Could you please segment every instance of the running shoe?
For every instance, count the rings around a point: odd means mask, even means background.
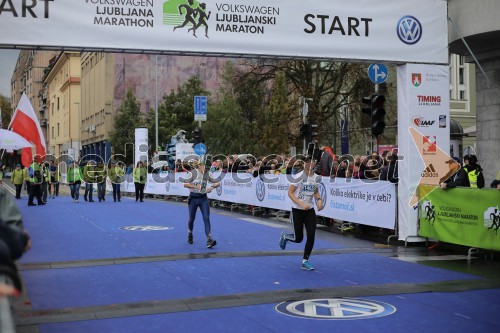
[[[284,237],[286,237],[286,233],[284,232],[282,232],[280,238],[279,245],[282,250],[285,250],[287,242],[287,239]]]
[[[307,261],[306,261],[302,263],[301,268],[301,269],[306,270],[314,270],[314,267]]]
[[[216,241],[210,238],[207,241],[207,248],[212,248],[216,245]]]
[[[192,233],[189,233],[188,236],[188,242],[189,244],[193,244],[193,237]]]

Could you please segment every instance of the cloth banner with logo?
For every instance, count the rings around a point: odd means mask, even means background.
[[[493,189],[485,189],[455,188],[444,191],[437,187],[428,185],[419,185],[419,194],[422,198],[419,205],[419,235],[439,240],[444,242],[485,249],[500,250],[500,191]]]
[[[449,80],[449,66],[443,66],[419,64],[407,64],[398,67],[397,87],[398,93],[398,153],[399,157],[398,164],[399,183],[398,192],[398,240],[413,241],[420,241],[417,233],[418,225],[417,202],[416,190],[419,183],[428,183],[425,177],[430,176],[439,181],[440,175],[444,177],[449,169],[447,162],[449,158],[450,135],[449,116],[450,105]]]
[[[396,186],[388,181],[370,181],[366,180],[322,177],[318,176],[319,183],[318,190],[325,205],[323,210],[317,212],[319,216],[390,229],[394,229],[396,214]],[[207,195],[210,199],[239,204],[263,207],[280,210],[291,211],[292,202],[288,195],[288,190],[291,183],[295,181],[292,175],[274,174],[265,174],[255,177],[247,173],[213,173],[212,176],[222,184]],[[189,173],[166,173],[164,174],[148,174],[148,179],[144,192],[148,194],[168,196],[189,196],[189,190],[182,185],[189,179]],[[135,189],[131,178],[122,183],[121,191],[134,193]],[[108,191],[112,187],[108,185]]]

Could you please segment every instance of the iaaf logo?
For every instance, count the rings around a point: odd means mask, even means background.
[[[210,19],[211,11],[207,11],[206,4],[193,0],[171,0],[163,3],[163,25],[174,25],[173,31],[180,29],[187,28],[187,32],[192,32],[193,37],[197,37],[196,32],[200,27],[204,26],[205,37],[209,38],[208,33],[209,26],[206,22]]]
[[[425,120],[424,117],[420,116],[413,118],[413,123],[418,127],[428,127],[433,126],[436,121],[432,120]]]

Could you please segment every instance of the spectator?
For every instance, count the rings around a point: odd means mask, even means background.
[[[461,167],[450,177],[445,181],[440,184],[440,186],[442,190],[451,189],[457,187],[470,187],[469,179],[467,174],[465,170]],[[445,162],[450,164],[450,166],[453,161],[459,162],[458,158],[454,159]]]
[[[29,235],[23,228],[22,218],[18,208],[13,201],[12,197],[4,187],[0,186],[0,263],[3,273],[7,273],[14,285],[14,289],[0,282],[0,296],[18,296],[22,287],[19,276],[17,274],[17,268],[14,262],[18,259],[31,247],[31,241]]]
[[[332,174],[332,170],[334,158],[335,156],[331,148],[325,145],[321,145],[323,146],[320,146],[321,156],[319,160],[319,164],[317,168],[317,172],[316,173],[322,176],[329,176]]]
[[[478,161],[476,155],[467,155],[463,157],[464,161],[464,165],[463,167],[468,176],[469,182],[471,188],[477,188],[481,189],[485,187],[485,182],[484,177],[481,166],[477,163]]]
[[[104,162],[100,159],[95,169],[95,178],[97,185],[97,194],[99,201],[99,202],[104,201],[105,201],[106,183],[106,179],[107,169],[104,165]]]
[[[494,179],[490,185],[491,188],[495,188],[499,190],[500,190],[500,171],[497,171],[496,177],[495,181]]]
[[[398,179],[397,157],[396,155],[390,154],[386,156],[386,162],[384,166],[382,168],[380,172],[380,179],[383,180],[389,181],[392,183],[398,183],[399,177]]]
[[[93,188],[95,181],[95,163],[92,159],[84,166],[83,171],[83,179],[85,183],[85,185],[84,200],[87,201],[87,196],[89,202],[95,202],[92,198],[93,194]]]
[[[49,191],[49,195],[52,195],[52,198],[56,198],[54,197],[59,195],[59,188],[61,175],[59,167],[56,165],[54,161],[51,161],[50,166],[50,180]]]

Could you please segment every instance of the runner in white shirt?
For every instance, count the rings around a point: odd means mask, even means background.
[[[318,210],[323,209],[324,205],[319,193],[316,179],[317,175],[314,174],[314,162],[309,157],[304,160],[304,170],[296,175],[299,182],[290,184],[288,191],[288,196],[293,202],[291,217],[295,234],[288,234],[282,232],[279,245],[284,251],[287,241],[298,243],[302,242],[304,235],[304,228],[305,226],[307,236],[301,268],[305,270],[314,270],[314,267],[310,264],[308,260],[314,245],[316,226],[316,213],[314,207],[315,200]]]
[[[216,241],[212,238],[211,233],[210,212],[210,208],[207,193],[210,193],[215,187],[216,189],[219,185],[218,181],[210,176],[209,180],[213,185],[203,190],[202,189],[203,178],[205,170],[205,165],[202,163],[195,162],[194,167],[191,171],[192,175],[191,181],[184,184],[184,187],[188,188],[190,192],[188,199],[188,209],[189,213],[188,226],[188,243],[193,245],[193,230],[196,213],[199,206],[203,218],[207,240],[207,248],[211,248],[216,245]]]

